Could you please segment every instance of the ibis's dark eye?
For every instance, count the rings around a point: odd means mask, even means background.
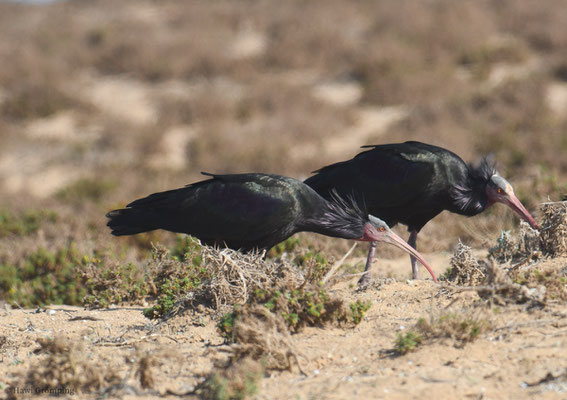
[[[381,227],[380,225],[379,230],[381,232],[385,231],[385,229],[382,225]]]
[[[498,188],[497,191],[498,194],[502,194],[504,192],[502,188]]]

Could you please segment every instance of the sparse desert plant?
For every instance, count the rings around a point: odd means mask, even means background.
[[[152,261],[157,272],[153,282],[157,296],[157,304],[150,308],[144,309],[144,315],[151,319],[163,317],[167,315],[173,309],[175,305],[186,293],[196,291],[207,280],[211,278],[210,271],[202,265],[201,250],[201,246],[195,242],[187,242],[192,244],[183,247],[184,262],[178,260],[179,254],[174,258],[170,256],[168,250],[162,247],[156,247],[153,252]]]
[[[202,261],[200,252],[201,248],[200,242],[195,238],[188,235],[176,235],[176,241],[174,247],[170,251],[170,256],[175,260],[183,262],[188,258],[190,258],[190,261],[195,265],[200,265]]]
[[[235,342],[234,329],[235,323],[241,313],[240,311],[241,307],[240,305],[235,305],[233,312],[227,313],[221,316],[220,320],[217,325],[217,327],[222,336],[229,342]]]
[[[84,305],[90,307],[107,307],[112,304],[141,302],[148,296],[156,293],[152,282],[155,278],[155,271],[146,270],[137,264],[121,262],[113,255],[107,255],[90,252],[86,254],[79,251],[75,243],[71,243],[51,250],[41,247],[27,253],[19,262],[0,261],[0,297],[10,304],[25,307],[31,307],[51,304]]]
[[[261,363],[250,358],[246,358],[235,362],[230,362],[225,366],[217,366],[207,377],[203,383],[199,385],[195,392],[201,399],[208,400],[243,400],[252,396],[258,392],[258,382],[263,378],[264,374],[263,368]]]
[[[57,192],[56,196],[62,201],[75,204],[79,204],[85,201],[99,202],[112,190],[117,186],[114,182],[104,179],[83,178],[76,181]]]
[[[459,285],[468,285],[472,286],[481,284],[484,280],[486,275],[486,267],[477,258],[473,256],[471,247],[467,246],[460,241],[459,242],[450,261],[450,268],[445,272],[444,276],[446,280]]]
[[[368,302],[362,302],[364,301],[357,300],[356,302],[352,303],[350,303],[349,308],[350,306],[352,322],[356,325],[357,325],[361,322],[364,317],[366,312],[370,309],[371,305],[371,302],[367,301]]]
[[[42,224],[47,223],[56,223],[58,216],[56,212],[51,210],[28,210],[18,214],[12,212],[7,210],[2,210],[0,213],[0,238],[11,235],[20,236],[26,236],[38,231]]]
[[[319,252],[308,251],[307,253],[298,255],[294,261],[300,265],[305,271],[308,280],[315,283],[319,282],[323,279],[334,263],[334,259],[332,257],[329,259],[324,255]]]
[[[423,340],[420,334],[414,331],[410,331],[404,334],[398,333],[396,337],[395,344],[394,348],[396,353],[400,355],[403,355],[414,350],[421,344]]]
[[[150,318],[166,317],[170,312],[176,313],[186,308],[192,308],[199,304],[210,307],[221,315],[236,304],[244,304],[250,295],[257,289],[272,285],[277,276],[299,283],[301,273],[286,262],[278,263],[264,259],[262,253],[242,253],[231,249],[202,246],[193,239],[179,239],[171,257],[166,249],[157,246],[154,251],[153,262],[158,273],[154,281],[157,292],[157,304],[143,313]],[[182,256],[184,261],[178,261]]]
[[[471,248],[460,242],[451,260],[451,268],[446,274],[446,279],[457,284],[476,286],[479,296],[502,305],[509,303],[529,303],[533,305],[544,306],[547,300],[563,300],[567,297],[566,274],[561,264],[553,262],[542,268],[536,267],[541,261],[564,255],[567,250],[565,235],[567,231],[567,207],[565,202],[548,202],[541,205],[543,217],[541,232],[534,230],[525,222],[521,221],[519,232],[502,231],[495,245],[489,251],[489,257],[485,260],[479,260],[473,256]]]
[[[154,276],[133,263],[123,263],[113,262],[108,260],[104,261],[94,257],[89,259],[89,263],[78,272],[81,276],[87,294],[82,300],[82,304],[87,307],[94,308],[106,308],[113,304],[119,304],[125,302],[131,303],[140,302],[150,295],[155,295],[155,287],[153,282]]]
[[[567,271],[559,265],[551,265],[541,268],[537,268],[533,267],[526,270],[516,269],[509,271],[510,278],[514,283],[523,287],[521,294],[529,300],[539,300],[540,302],[551,301],[562,301],[567,300]]]
[[[567,201],[563,201],[561,202],[551,202],[542,204],[541,209],[543,216],[543,225],[545,228],[541,234],[541,241],[544,253],[555,257],[567,254]]]
[[[299,246],[301,242],[299,238],[295,235],[288,238],[282,242],[276,245],[271,249],[267,253],[267,257],[275,258],[280,257],[285,253],[292,253]]]
[[[341,308],[343,304],[342,300],[336,299],[331,299],[323,287],[310,287],[302,289],[283,288],[267,290],[257,289],[248,302],[262,305],[267,309],[274,313],[281,315],[288,325],[292,332],[300,329],[304,326],[323,326],[333,321],[337,320],[341,321],[346,319],[345,311]]]
[[[224,324],[218,324],[221,332],[230,344],[231,357],[232,361],[248,358],[261,361],[267,370],[290,370],[294,361],[301,370],[298,354],[295,352],[293,340],[286,321],[279,315],[271,312],[262,305],[254,304],[249,304],[226,316],[223,320]],[[223,332],[222,329],[231,329]]]
[[[73,343],[62,338],[48,339],[39,338],[37,341],[40,346],[36,353],[45,353],[46,357],[34,365],[24,374],[11,385],[15,387],[34,387],[34,394],[63,395],[74,396],[80,393],[89,393],[100,390],[104,387],[119,383],[123,378],[106,365],[104,360],[97,357],[88,357],[85,353],[82,343]],[[7,389],[11,399],[21,398],[20,391]]]
[[[50,251],[41,247],[27,254],[18,264],[0,263],[0,286],[4,293],[4,298],[8,303],[17,304],[23,307],[30,307],[47,304],[67,304],[71,305],[80,304],[81,299],[86,295],[86,290],[83,286],[78,270],[86,265],[90,260],[81,253],[72,244]]]
[[[222,334],[227,338],[233,337],[232,327],[245,308],[256,304],[261,305],[269,311],[282,317],[291,332],[296,332],[307,326],[317,326],[322,327],[329,324],[351,324],[356,325],[360,323],[371,304],[368,302],[356,301],[347,306],[342,299],[329,295],[323,286],[311,284],[299,289],[287,288],[257,289],[244,306],[239,306],[231,313],[225,314],[222,319],[219,328]]]
[[[394,345],[394,352],[399,355],[402,355],[415,350],[422,345],[440,340],[448,339],[453,341],[454,346],[461,347],[467,343],[475,340],[483,333],[490,329],[491,325],[489,321],[473,311],[467,310],[460,312],[448,312],[435,317],[421,318],[417,321],[416,325],[404,334],[400,333],[397,334]]]
[[[449,338],[455,341],[455,345],[459,347],[478,338],[480,334],[488,330],[491,326],[489,321],[479,315],[474,314],[474,312],[464,311],[466,312],[453,312],[446,313],[434,318],[420,318],[416,325],[416,329],[422,335],[425,340],[431,341],[445,338]]]

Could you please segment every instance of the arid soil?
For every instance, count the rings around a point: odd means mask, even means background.
[[[435,284],[430,280],[408,281],[378,277],[367,290],[357,291],[352,288],[353,280],[336,284],[332,292],[347,300],[371,300],[372,306],[361,323],[353,329],[331,328],[307,328],[291,337],[303,375],[295,364],[290,371],[272,371],[258,383],[258,399],[312,399],[380,398],[399,399],[433,396],[437,398],[486,398],[491,399],[532,398],[563,399],[567,391],[567,307],[564,302],[551,301],[544,306],[513,305],[501,306],[480,300],[476,292],[445,283]],[[215,324],[207,314],[190,313],[159,324],[149,322],[137,307],[119,307],[103,310],[86,310],[80,307],[51,306],[34,310],[3,310],[0,331],[2,358],[0,369],[3,385],[12,391],[39,390],[36,382],[27,382],[18,377],[43,364],[49,356],[39,351],[38,339],[60,337],[81,348],[73,353],[74,369],[83,362],[96,368],[84,372],[99,377],[109,371],[121,377],[106,383],[105,395],[123,398],[152,398],[159,395],[168,398],[190,393],[210,370],[214,362],[227,359],[227,346],[219,335]],[[448,311],[473,315],[488,322],[490,327],[471,343],[463,343],[451,338],[438,339],[404,355],[395,354],[396,334],[407,332],[420,318],[432,318]],[[386,261],[391,274],[407,275],[409,263],[406,257]],[[439,274],[450,262],[447,256],[427,254]],[[151,382],[151,388],[143,388],[141,382],[141,365],[146,365],[146,374]],[[98,398],[99,392],[88,395],[67,393],[66,397]],[[548,261],[566,267],[567,258]],[[375,274],[382,274],[381,263],[377,263]],[[72,384],[63,389],[76,391]],[[54,364],[50,368],[63,368]]]

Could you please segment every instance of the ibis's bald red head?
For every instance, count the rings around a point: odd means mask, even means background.
[[[493,175],[487,183],[486,190],[488,205],[498,202],[508,205],[511,208],[521,217],[527,222],[528,222],[533,229],[539,229],[539,226],[531,215],[515,195],[512,186],[503,178],[498,175]]]
[[[369,214],[369,221],[365,224],[363,236],[359,240],[363,241],[378,242],[385,242],[393,245],[407,252],[418,260],[429,272],[436,283],[437,281],[436,277],[431,268],[419,252],[418,252],[392,231],[385,222]]]

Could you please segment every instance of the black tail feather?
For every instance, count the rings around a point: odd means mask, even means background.
[[[136,209],[130,208],[123,209],[119,209],[111,211],[105,215],[109,218],[107,225],[111,229],[111,233],[116,236],[131,235],[151,231],[158,228],[146,223],[149,220],[139,213]]]

